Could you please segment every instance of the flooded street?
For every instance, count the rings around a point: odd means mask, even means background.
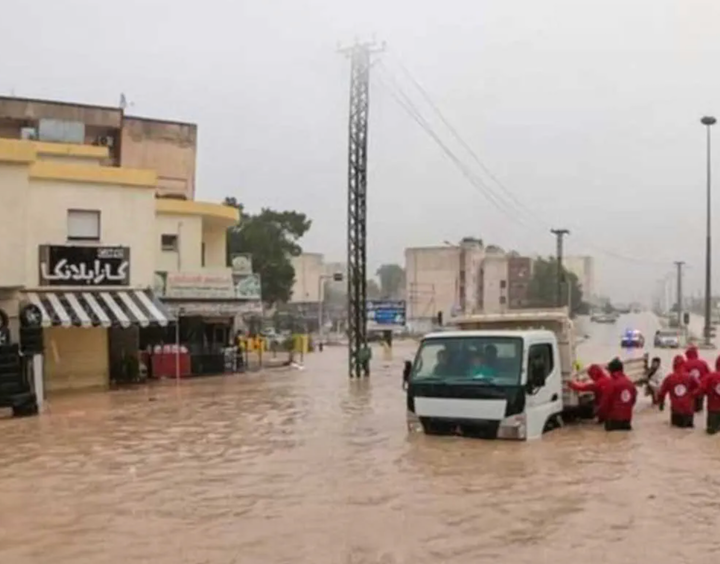
[[[0,421],[4,459],[0,469],[0,563],[98,564],[127,562],[160,564],[365,563],[569,563],[710,562],[720,551],[715,525],[720,507],[720,439],[704,436],[704,414],[693,432],[668,428],[668,413],[659,413],[642,404],[631,434],[607,434],[592,424],[567,427],[529,444],[407,434],[404,396],[400,386],[403,359],[414,352],[409,344],[398,344],[393,365],[385,367],[378,354],[370,381],[348,382],[345,349],[330,349],[308,358],[306,370],[201,380],[143,390],[53,400],[48,414],[38,418]],[[610,325],[594,325],[579,358],[585,363],[618,353],[619,336],[628,323],[640,327],[651,344],[655,320],[646,314]],[[663,353],[664,369],[673,353]]]

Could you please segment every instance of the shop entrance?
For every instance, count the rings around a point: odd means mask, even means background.
[[[139,329],[136,325],[127,328],[119,327],[112,327],[108,329],[108,347],[109,377],[111,385],[126,384],[141,382],[145,379],[145,375],[140,365],[139,358]]]

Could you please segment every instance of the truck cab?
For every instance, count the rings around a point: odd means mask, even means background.
[[[568,391],[563,383],[572,376],[574,360],[574,339],[571,322],[565,311],[480,315],[453,320],[456,330],[431,333],[423,338],[413,361],[406,363],[404,377],[408,410],[427,434],[459,434],[478,437],[524,440],[540,437],[544,432],[559,426],[564,407],[578,403],[577,394]]]

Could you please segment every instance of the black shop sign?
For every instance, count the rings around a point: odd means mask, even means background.
[[[130,249],[126,247],[98,247],[41,245],[39,249],[39,285],[46,286],[125,286],[130,285]]]

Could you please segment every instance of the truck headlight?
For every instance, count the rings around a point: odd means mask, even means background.
[[[499,424],[497,436],[500,439],[507,439],[522,440],[526,439],[527,434],[526,423],[526,417],[525,413],[522,413],[505,418]]]

